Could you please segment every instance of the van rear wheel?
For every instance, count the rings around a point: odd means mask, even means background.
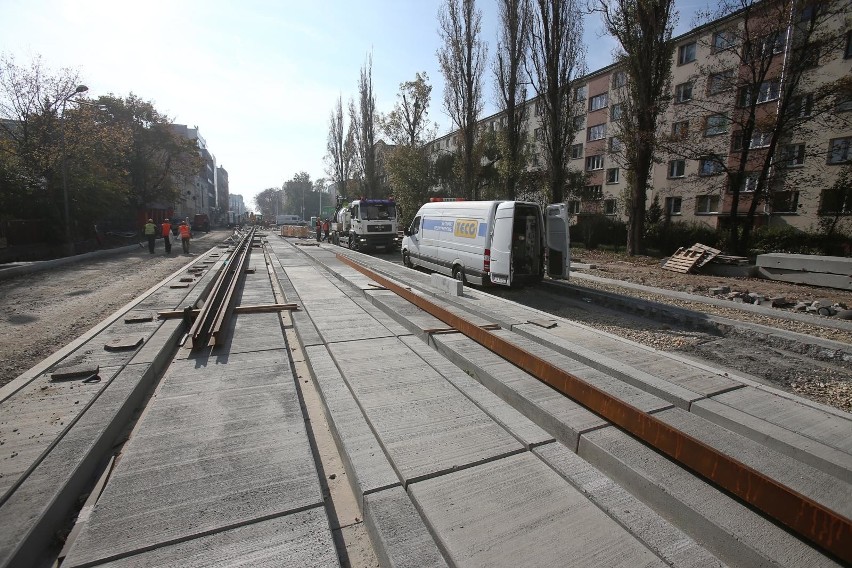
[[[463,282],[463,286],[467,286],[467,281],[466,276],[462,267],[457,265],[453,267],[453,279]]]

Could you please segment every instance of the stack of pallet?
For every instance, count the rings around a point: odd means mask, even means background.
[[[698,243],[697,243],[688,248],[679,248],[662,266],[663,269],[685,274],[703,266],[721,254],[720,250]]]

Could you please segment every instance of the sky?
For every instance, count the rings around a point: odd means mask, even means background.
[[[247,208],[254,208],[254,196],[267,188],[278,187],[304,170],[314,180],[327,177],[325,157],[330,114],[341,96],[345,109],[349,99],[356,97],[361,68],[372,53],[372,76],[377,112],[386,113],[393,109],[400,84],[425,71],[433,87],[428,116],[442,135],[451,129],[451,121],[442,108],[444,84],[435,54],[440,47],[438,16],[443,0],[149,0],[143,3],[123,0],[0,0],[0,52],[24,66],[40,55],[44,66],[56,72],[66,67],[78,72],[92,99],[108,93],[123,97],[131,93],[151,102],[175,123],[198,127],[218,165],[228,170],[230,193],[243,195]],[[610,64],[616,43],[601,33],[598,16],[584,18],[590,72]],[[476,5],[482,12],[482,37],[489,45],[489,59],[493,56],[499,20],[495,0],[480,0]],[[680,15],[675,34],[686,32],[705,0],[676,0]],[[484,78],[485,116],[497,112],[490,61]]]

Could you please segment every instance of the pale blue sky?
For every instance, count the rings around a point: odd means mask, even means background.
[[[438,123],[442,134],[452,125],[442,109],[443,80],[437,65],[439,0],[304,0],[298,1],[152,0],[142,3],[117,0],[0,0],[0,51],[25,65],[37,54],[50,69],[69,67],[77,70],[91,97],[109,93],[124,96],[131,92],[149,101],[179,123],[198,126],[218,164],[228,169],[231,192],[242,194],[250,208],[255,195],[267,187],[278,187],[302,170],[315,179],[326,176],[324,163],[329,115],[339,95],[346,101],[356,94],[360,69],[368,53],[373,52],[373,80],[378,112],[386,113],[393,107],[400,82],[413,79],[416,72],[427,71],[433,85],[430,119]],[[613,41],[600,37],[597,17],[586,17],[586,40],[589,45],[589,70],[594,70],[611,63]],[[493,52],[498,23],[496,2],[480,0],[483,38],[490,43],[489,57]],[[704,0],[679,0],[680,20],[676,33],[683,33],[692,22],[694,10],[705,5]],[[490,62],[485,84],[487,115],[495,112]]]

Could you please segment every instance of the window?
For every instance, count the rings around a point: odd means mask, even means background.
[[[578,159],[582,158],[583,154],[583,144],[573,144],[570,149],[570,153],[571,159]]]
[[[729,30],[723,30],[713,34],[712,41],[712,47],[713,51],[721,51],[733,47],[735,40],[735,36],[733,32]]]
[[[682,198],[678,196],[676,197],[666,197],[666,212],[670,215],[681,215]]]
[[[540,116],[544,114],[544,106],[543,102],[540,100],[535,102],[534,109],[534,116]]]
[[[799,191],[780,191],[778,192],[774,192],[770,197],[770,204],[772,213],[798,213],[798,207]]]
[[[740,186],[740,192],[747,193],[756,191],[758,185],[759,177],[759,172],[749,172],[751,173],[746,173],[744,177]]]
[[[772,132],[754,132],[752,135],[749,146],[751,149],[758,148],[768,147],[770,144],[772,136]]]
[[[801,95],[791,98],[788,108],[788,115],[792,118],[802,118],[811,116],[813,109],[813,95],[809,93],[807,94]]]
[[[584,192],[588,199],[593,200],[599,200],[603,198],[602,185],[589,185],[584,187]]]
[[[609,168],[606,172],[606,184],[614,184],[619,182],[619,168]]]
[[[683,65],[695,61],[696,57],[696,42],[692,42],[687,44],[679,46],[678,51],[678,65]]]
[[[586,99],[587,91],[587,86],[583,86],[577,87],[575,90],[575,100],[578,101],[583,101]]]
[[[679,139],[683,139],[687,137],[688,131],[689,121],[679,121],[672,124],[672,138]]]
[[[622,144],[619,138],[615,137],[608,138],[608,151],[611,153],[619,153],[622,149]]]
[[[684,177],[685,173],[685,160],[681,159],[673,160],[669,161],[668,174],[668,178],[677,178]]]
[[[832,139],[829,144],[829,149],[828,164],[841,164],[849,161],[852,156],[850,153],[850,145],[852,145],[852,137],[845,138]]]
[[[544,140],[544,129],[542,128],[536,128],[534,131],[534,136],[536,141],[541,142],[545,141]]]
[[[805,153],[805,144],[789,144],[791,145],[786,145],[781,149],[780,158],[779,160],[784,167],[792,168],[793,167],[800,167],[804,165]]]
[[[492,120],[490,124],[490,129],[492,132],[496,130],[497,121],[496,120]]]
[[[610,110],[610,121],[617,121],[621,119],[623,112],[623,103],[619,103],[611,105]]]
[[[783,30],[769,34],[761,41],[754,43],[745,43],[743,53],[743,59],[745,63],[749,63],[754,58],[760,59],[767,58],[780,53],[784,50],[786,43],[786,34]]]
[[[412,235],[416,235],[419,233],[421,217],[420,218],[419,216],[414,218],[414,219],[411,223],[409,230]]]
[[[580,200],[570,200],[566,202],[567,208],[567,212],[570,216],[571,214],[575,215],[579,214],[581,209],[581,204]]]
[[[717,94],[726,90],[732,86],[734,77],[733,70],[728,70],[711,74],[708,79],[708,93],[711,95]]]
[[[586,171],[600,170],[604,168],[604,155],[600,154],[601,155],[594,155],[586,157]]]
[[[820,51],[819,46],[811,44],[810,45],[806,45],[796,50],[797,59],[801,62],[801,68],[805,69],[817,67],[819,64]]]
[[[600,124],[589,127],[588,130],[587,140],[590,141],[598,140],[602,139],[606,137],[606,123]]]
[[[616,71],[612,77],[612,88],[619,88],[625,86],[627,82],[627,75],[625,71]]]
[[[678,84],[675,88],[675,103],[683,103],[692,100],[692,85],[691,81],[686,83]]]
[[[820,202],[820,214],[824,215],[829,214],[848,214],[852,213],[852,194],[847,190],[838,190],[834,188],[827,188],[822,191]]]
[[[537,152],[533,152],[535,153],[532,153],[532,165],[536,167],[539,166],[539,156]]]
[[[603,203],[604,215],[616,215],[617,212],[616,201],[615,199],[606,199]]]
[[[843,112],[852,111],[852,96],[845,96],[839,95],[836,97],[835,112]]]
[[[721,173],[724,169],[724,167],[720,157],[716,156],[705,156],[699,159],[699,176],[709,176]]]
[[[575,116],[573,119],[573,125],[574,129],[578,131],[582,129],[584,125],[585,116],[583,115],[578,115],[580,116]]]
[[[701,195],[696,197],[696,208],[695,213],[698,215],[711,214],[715,214],[719,212],[720,199],[720,195]]]
[[[590,111],[594,111],[599,110],[606,107],[608,102],[608,93],[604,93],[594,96],[589,99],[589,107]]]
[[[844,54],[844,58],[852,58],[852,31],[848,31],[846,35],[846,41]]]
[[[718,114],[707,116],[704,135],[706,136],[712,136],[726,133],[728,130],[728,119],[725,115]]]
[[[778,81],[767,81],[760,84],[758,91],[756,102],[758,104],[778,99],[780,90],[780,85]],[[752,104],[752,89],[749,87],[744,87],[739,90],[738,103],[740,107],[745,107]]]

